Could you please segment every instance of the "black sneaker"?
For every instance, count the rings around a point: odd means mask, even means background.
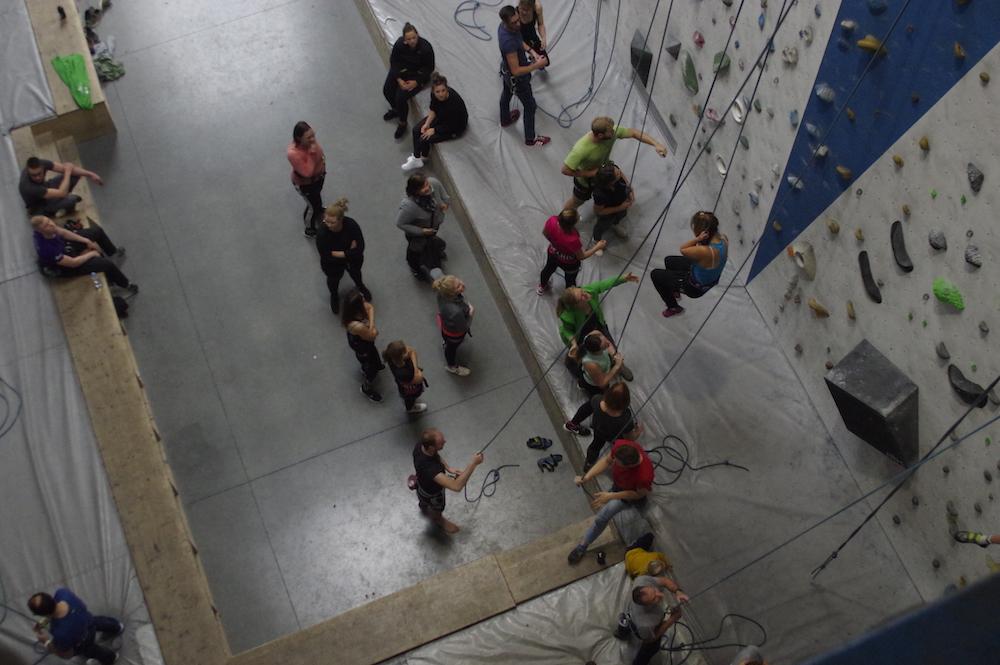
[[[381,403],[383,400],[382,396],[372,387],[364,385],[362,385],[360,389],[362,393],[366,395],[370,400],[377,403]]]
[[[394,133],[394,139],[400,139],[406,134],[407,128],[407,124],[398,124],[396,129]]]
[[[389,121],[398,117],[398,114],[395,109],[391,109],[383,115],[383,121]]]
[[[131,282],[127,288],[126,286],[126,290],[132,294],[136,294],[139,292],[139,288],[137,284]]]
[[[572,550],[567,559],[569,564],[574,565],[580,562],[586,553],[586,550],[578,546]]]
[[[123,246],[118,246],[114,255],[117,258],[124,258],[126,253],[126,248]]]
[[[308,238],[315,238],[316,234],[316,229],[314,228],[306,227],[304,230],[304,236]]]
[[[578,436],[585,437],[591,435],[591,430],[584,426],[575,424],[571,421],[567,421],[563,426],[563,429]]]

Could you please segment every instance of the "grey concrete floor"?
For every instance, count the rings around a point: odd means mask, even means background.
[[[410,151],[408,141],[394,142],[380,91],[386,72],[354,3],[256,1],[233,3],[186,0],[170,3],[115,3],[96,30],[103,38],[114,37],[127,75],[106,87],[119,133],[80,146],[81,160],[107,182],[94,193],[103,223],[116,242],[130,248],[125,270],[141,287],[126,325],[232,650],[242,652],[489,553],[500,552],[591,514],[567,464],[543,476],[534,463],[541,456],[523,445],[530,435],[558,438],[534,394],[486,454],[487,462],[472,478],[474,497],[488,469],[507,463],[493,497],[472,505],[451,494],[448,513],[464,530],[449,538],[423,520],[404,481],[412,469],[410,451],[422,428],[439,427],[449,440],[443,454],[453,466],[463,466],[490,439],[531,389],[531,381],[453,216],[441,233],[450,244],[448,270],[466,280],[476,311],[474,335],[459,352],[474,373],[465,379],[444,373],[434,296],[427,286],[414,282],[403,260],[405,241],[393,222],[406,179],[399,166]],[[388,376],[380,378],[385,403],[374,405],[360,393],[357,363],[330,308],[313,242],[301,236],[301,200],[290,184],[285,152],[295,121],[312,123],[329,162],[324,202],[346,197],[367,238],[365,275],[377,308],[381,345],[398,338],[417,348],[430,385],[424,396],[430,410],[418,418],[405,415]]]

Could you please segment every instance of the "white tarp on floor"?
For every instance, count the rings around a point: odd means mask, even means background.
[[[726,577],[857,498],[860,491],[826,428],[736,272],[752,245],[741,245],[728,215],[719,214],[732,242],[730,260],[720,285],[699,301],[685,300],[686,315],[666,321],[660,315],[663,305],[648,280],[615,288],[603,305],[611,330],[634,373],[633,405],[651,398],[640,417],[647,429],[641,441],[647,450],[662,445],[667,434],[682,438],[689,449],[692,467],[728,460],[747,468],[720,467],[674,474],[658,469],[656,488],[645,515],[686,591],[698,595],[686,621],[698,640],[718,634],[722,616],[734,611],[763,623],[770,637],[766,651],[773,662],[792,662],[833,645],[922,600],[883,532],[873,523],[815,581],[809,575],[867,513],[864,503],[731,578]],[[443,161],[452,175],[495,268],[540,360],[547,365],[562,351],[553,310],[563,285],[557,274],[552,294],[540,298],[534,293],[546,248],[540,227],[569,197],[571,185],[559,168],[575,141],[588,132],[591,119],[605,114],[630,127],[643,128],[644,104],[617,61],[608,65],[611,39],[630,40],[632,35],[615,34],[616,3],[602,3],[600,24],[591,3],[544,3],[554,65],[532,79],[534,95],[541,108],[553,113],[577,100],[589,89],[595,26],[599,25],[594,71],[596,92],[588,106],[570,111],[582,116],[566,129],[539,111],[536,132],[553,137],[548,147],[524,147],[521,123],[505,130],[498,127],[499,55],[496,39],[498,7],[464,2],[454,17],[451,4],[376,0],[372,5],[390,44],[399,36],[404,22],[411,21],[435,48],[438,68],[470,106],[470,129],[461,140],[438,147],[433,159]],[[625,222],[632,237],[623,242],[613,237],[605,257],[584,261],[579,283],[586,284],[630,270],[643,277],[652,252],[651,269],[691,236],[686,226],[692,212],[714,205],[714,183],[686,184],[673,202],[657,247],[642,242],[670,198],[682,161],[672,154],[662,161],[651,148],[622,139],[611,156],[632,179],[637,198]],[[579,613],[597,603],[552,603],[546,629],[575,644]],[[467,631],[469,637],[451,637],[447,645],[462,642],[496,649],[517,641],[501,632],[516,621],[500,618],[495,627]],[[568,418],[584,399],[559,361],[548,375]],[[448,650],[431,646],[413,655],[415,662],[455,663]],[[578,662],[569,656],[559,661],[550,648],[524,653],[518,662]],[[729,662],[736,648],[705,653],[709,663]],[[586,203],[579,227],[587,238],[595,216]],[[715,305],[719,306],[679,363],[677,359]],[[667,145],[663,127],[647,120],[645,130]],[[618,614],[603,606],[596,610],[606,624]],[[602,576],[592,585],[619,585],[620,579]],[[721,640],[739,642],[727,622]],[[456,21],[484,26],[484,31],[466,31]],[[424,110],[429,97],[423,92],[417,99]],[[546,612],[544,599],[531,611]],[[664,467],[680,467],[664,455]],[[691,137],[678,137],[684,147]]]

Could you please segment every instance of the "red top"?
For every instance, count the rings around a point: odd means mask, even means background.
[[[633,467],[623,467],[617,464],[612,465],[612,477],[615,485],[621,490],[633,490],[644,489],[652,492],[652,484],[654,477],[654,468],[652,463],[641,446],[629,440],[619,439],[613,445],[611,452],[613,457],[621,446],[632,446],[639,450],[641,458],[640,464]]]
[[[315,177],[325,173],[325,159],[323,150],[317,142],[313,145],[312,149],[306,149],[298,146],[293,139],[287,150],[287,157],[293,169],[291,176],[293,184],[301,186],[312,183]]]
[[[579,233],[576,229],[572,229],[569,233],[563,231],[559,225],[557,216],[552,216],[546,222],[545,227],[550,239],[549,253],[555,254],[566,261],[573,261],[577,260],[576,253],[582,249],[582,244]]]

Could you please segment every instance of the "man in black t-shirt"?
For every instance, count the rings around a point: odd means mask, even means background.
[[[75,211],[76,204],[83,199],[79,196],[71,193],[81,177],[88,177],[96,184],[103,185],[103,180],[96,174],[67,162],[58,164],[32,156],[28,159],[19,179],[19,191],[30,215],[54,215],[61,211],[71,213]],[[48,170],[60,174],[46,181],[45,176]]]
[[[618,167],[611,163],[600,166],[594,178],[595,186],[593,197],[595,213],[597,217],[593,232],[593,243],[601,240],[604,232],[610,228],[622,239],[628,238],[628,232],[620,222],[626,217],[629,207],[634,203],[634,194],[629,182]],[[594,254],[602,255],[604,251],[599,251]]]
[[[430,519],[449,533],[456,533],[460,528],[442,516],[446,504],[445,489],[459,492],[465,487],[473,471],[484,459],[483,453],[478,451],[464,471],[460,471],[447,465],[439,453],[446,442],[440,430],[430,429],[423,432],[413,451],[414,466],[417,478],[417,485],[416,489],[420,508],[426,511]]]

